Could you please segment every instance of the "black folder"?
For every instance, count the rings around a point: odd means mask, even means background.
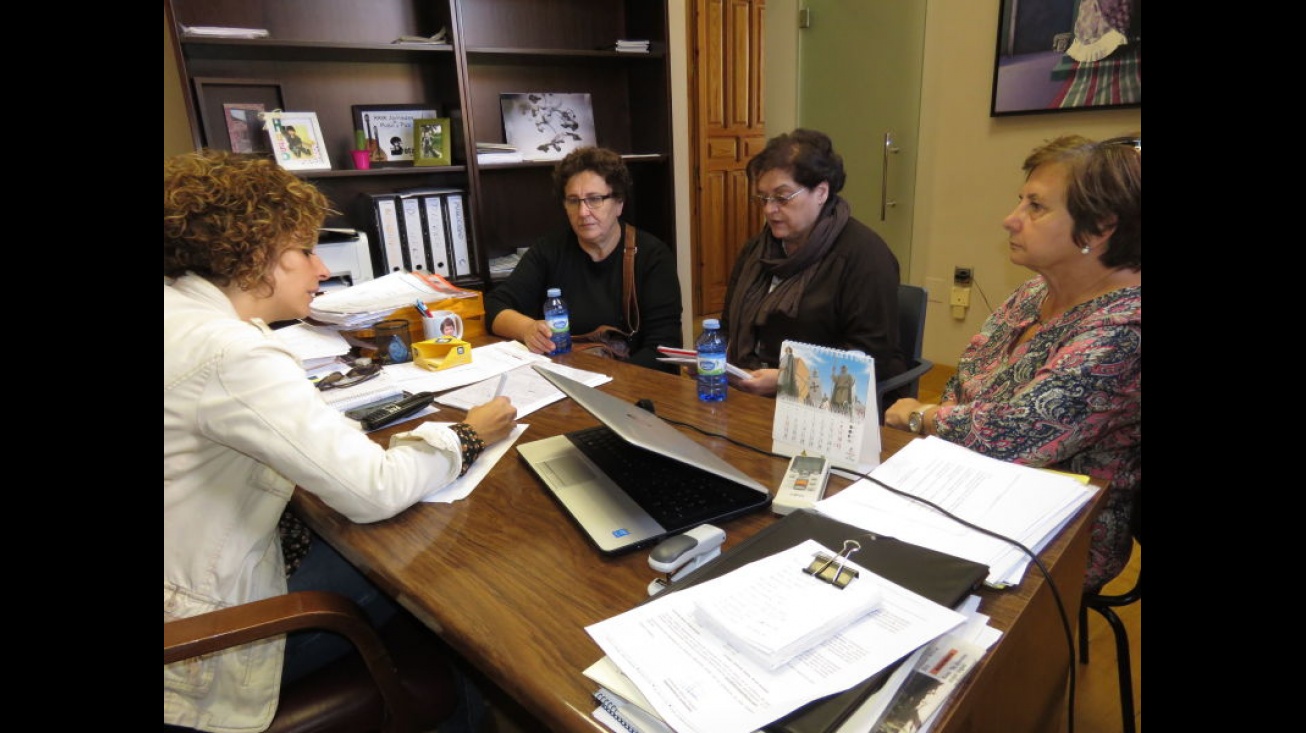
[[[793,512],[668,587],[663,593],[672,592],[725,574],[749,563],[791,548],[808,539],[814,539],[833,552],[840,552],[846,540],[856,540],[861,548],[849,559],[870,571],[946,607],[954,608],[981,584],[989,572],[988,566],[881,535],[829,518],[809,508]],[[814,701],[764,728],[771,733],[831,733],[873,693],[878,690],[901,660],[846,691]]]

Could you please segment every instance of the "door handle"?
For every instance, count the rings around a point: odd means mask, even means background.
[[[881,211],[880,215],[881,221],[885,221],[887,214],[887,208],[896,206],[896,201],[890,201],[888,198],[888,176],[890,155],[899,153],[899,148],[894,145],[891,132],[884,132],[883,154],[881,200]]]

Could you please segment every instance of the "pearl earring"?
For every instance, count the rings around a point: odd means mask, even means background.
[[[1086,255],[1090,254],[1090,250],[1091,251],[1089,246],[1083,246],[1080,251],[1081,251],[1081,254]]]

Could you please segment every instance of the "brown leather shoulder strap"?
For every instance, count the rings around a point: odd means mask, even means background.
[[[639,331],[640,319],[635,284],[635,258],[637,250],[635,243],[636,231],[634,226],[627,223],[625,229],[623,278],[623,305],[627,328],[632,336]]]

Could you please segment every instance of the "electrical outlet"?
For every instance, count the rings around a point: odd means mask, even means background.
[[[956,266],[954,269],[954,286],[969,287],[973,281],[973,269],[969,267]]]
[[[955,286],[951,288],[950,301],[951,306],[964,308],[970,306],[970,295],[971,289],[968,287],[961,287]]]

